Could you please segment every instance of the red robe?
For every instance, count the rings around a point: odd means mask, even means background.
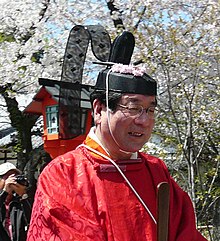
[[[152,219],[119,173],[113,166],[106,166],[110,162],[83,147],[78,149],[67,153],[53,160],[44,170],[39,177],[38,188],[36,193],[31,222],[29,229],[27,241],[69,241],[73,240],[78,241],[156,241],[156,225]],[[170,200],[169,241],[206,241],[196,229],[194,211],[189,197],[175,182],[170,176],[165,165],[160,159],[143,153],[139,153],[139,157],[142,161],[132,164],[123,164],[123,168],[127,168],[124,173],[146,204],[156,219],[156,195],[157,185],[161,182],[168,182],[170,185]],[[87,137],[85,144],[105,154],[103,149],[91,139]]]

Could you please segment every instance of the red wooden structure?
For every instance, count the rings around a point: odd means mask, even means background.
[[[84,140],[89,131],[92,124],[92,119],[91,110],[89,102],[89,95],[86,91],[84,94],[84,99],[86,99],[83,109],[81,123],[81,134],[73,138],[69,139],[63,139],[60,137],[59,130],[60,126],[64,126],[67,124],[59,116],[59,87],[60,81],[48,80],[44,80],[44,84],[33,98],[33,101],[25,108],[24,112],[37,115],[43,115],[43,123],[44,128],[43,135],[44,147],[45,151],[49,153],[52,159],[64,153],[74,149]]]

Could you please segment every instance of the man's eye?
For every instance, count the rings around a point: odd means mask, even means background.
[[[132,111],[136,111],[140,109],[137,107],[129,107],[128,109]]]
[[[141,113],[142,111],[142,109],[140,107],[136,106],[132,107],[129,107],[129,110],[130,114],[136,115],[137,114]]]
[[[139,111],[140,108],[139,108],[135,106],[133,107],[134,106],[127,108],[131,111]]]

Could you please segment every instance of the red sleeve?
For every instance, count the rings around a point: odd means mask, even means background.
[[[71,163],[73,159],[72,154],[67,154],[64,159],[58,158],[51,162],[43,171],[39,178],[37,191],[35,197],[30,226],[29,228],[27,241],[44,241],[48,240],[61,241],[72,241],[70,240],[79,241],[101,241],[105,240],[100,226],[94,217],[90,217],[84,208],[86,200],[81,200],[77,189],[74,185],[74,173],[76,169],[74,163]]]
[[[155,157],[149,155],[143,154],[148,161],[147,164],[153,179],[155,187],[156,188],[159,183],[164,181],[170,183],[170,200],[169,237],[169,241],[208,241],[196,230],[195,214],[193,206],[190,198],[188,194],[182,190],[179,186],[170,175],[165,163],[161,160]]]
[[[202,241],[207,241],[197,230],[196,228],[195,215],[194,209],[190,198],[187,193],[180,189],[178,185],[173,181],[172,186],[170,206],[170,218],[169,223],[170,221],[169,230],[170,236],[174,237],[169,241]]]

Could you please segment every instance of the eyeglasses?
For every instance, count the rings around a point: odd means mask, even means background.
[[[123,111],[131,116],[135,117],[136,118],[140,117],[144,112],[144,111],[146,112],[149,119],[155,119],[158,115],[159,111],[157,107],[153,106],[152,106],[148,108],[143,108],[143,106],[134,104],[131,104],[127,106],[120,104],[117,105],[125,110],[123,110]]]

